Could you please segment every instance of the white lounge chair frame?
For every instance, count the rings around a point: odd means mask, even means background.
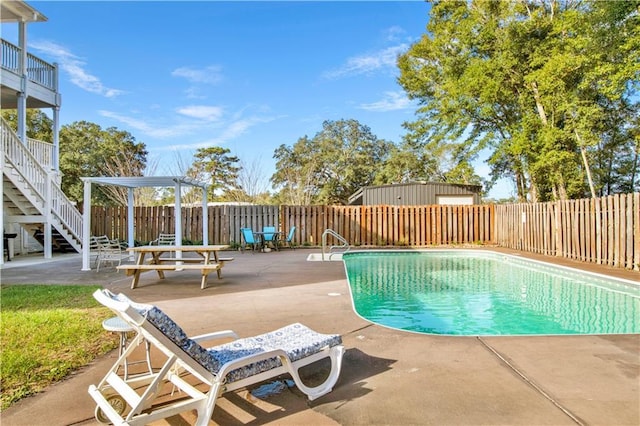
[[[207,425],[213,413],[217,399],[223,393],[243,388],[286,373],[290,374],[298,388],[312,400],[329,393],[339,377],[344,349],[339,335],[320,335],[297,323],[279,330],[285,330],[291,327],[301,327],[312,335],[330,339],[332,343],[318,348],[308,356],[292,361],[285,349],[275,349],[229,359],[213,374],[167,335],[148,320],[148,308],[153,308],[162,315],[166,315],[153,306],[138,304],[121,295],[115,295],[107,290],[97,290],[93,295],[99,302],[108,307],[133,327],[137,335],[99,384],[90,386],[88,392],[97,404],[95,417],[102,422],[110,422],[114,424],[142,425],[187,411],[197,410],[196,426]],[[118,375],[118,369],[136,347],[145,341],[166,355],[167,359],[157,372],[145,373],[125,379]],[[302,381],[298,373],[298,369],[325,358],[331,358],[331,371],[323,383],[315,387],[308,387]],[[280,361],[275,368],[233,381],[231,373],[267,360],[270,364],[276,358]],[[161,387],[169,382],[181,391],[184,398],[172,402],[154,406],[157,401]],[[226,330],[188,338],[187,346],[214,339],[238,339],[234,331]],[[204,387],[187,383],[185,375],[195,377]],[[254,340],[249,338],[234,340],[231,345],[241,345],[243,341]],[[207,351],[222,351],[223,345],[207,349]],[[179,328],[174,322],[170,324]]]
[[[123,259],[126,259],[130,257],[129,253],[126,251],[127,245],[115,239],[110,239],[105,235],[101,236],[91,236],[90,242],[92,251],[96,254],[96,268],[98,273],[102,263],[108,263],[120,265]]]

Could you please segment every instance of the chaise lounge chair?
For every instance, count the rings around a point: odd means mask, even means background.
[[[88,392],[97,404],[95,416],[100,422],[118,424],[141,425],[191,410],[197,410],[197,425],[207,425],[213,413],[217,398],[224,393],[243,388],[286,373],[290,374],[298,388],[312,400],[329,393],[339,378],[344,350],[340,336],[320,334],[298,323],[258,336],[240,339],[230,330],[216,332],[189,338],[181,328],[156,306],[136,303],[121,294],[116,295],[107,290],[97,290],[94,294],[95,299],[112,310],[132,327],[137,335],[99,384],[90,386]],[[166,360],[157,372],[144,373],[124,379],[117,373],[119,369],[137,346],[145,340],[164,354]],[[331,362],[331,370],[323,383],[314,387],[307,387],[302,381],[298,373],[299,368],[328,357]],[[159,402],[161,386],[169,384],[180,390],[181,399]],[[236,340],[206,349],[200,343],[207,340],[236,338]],[[194,377],[198,383],[194,385]]]

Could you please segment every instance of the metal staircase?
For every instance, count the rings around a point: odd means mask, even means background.
[[[46,227],[51,225],[52,247],[70,249],[81,252],[82,232],[82,216],[71,201],[65,196],[56,180],[56,173],[47,170],[21,141],[5,120],[0,117],[0,138],[2,147],[1,158],[3,186],[3,208],[6,222],[18,224],[32,235],[46,235]],[[44,242],[46,237],[39,241]]]

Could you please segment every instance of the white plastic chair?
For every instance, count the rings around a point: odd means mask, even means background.
[[[129,257],[129,254],[126,250],[128,246],[115,239],[110,239],[105,235],[101,236],[90,236],[90,249],[96,256],[96,260],[95,260],[97,272],[99,272],[100,266],[103,263],[110,263],[120,265],[122,260]]]
[[[135,339],[98,384],[90,386],[88,392],[97,404],[96,417],[99,421],[117,424],[142,425],[172,416],[184,411],[197,410],[197,426],[207,425],[213,413],[218,397],[224,393],[242,388],[287,373],[291,375],[298,388],[312,400],[321,397],[331,391],[339,377],[344,349],[340,336],[320,334],[298,323],[255,337],[239,339],[233,331],[228,330],[210,333],[189,338],[184,331],[163,312],[155,306],[135,303],[122,294],[115,295],[107,290],[97,290],[93,295],[99,302],[108,307],[137,331]],[[145,340],[166,356],[164,364],[155,372],[124,379],[117,374],[119,368],[136,346]],[[318,386],[309,387],[304,384],[298,373],[299,368],[328,357],[331,362],[331,370],[325,381]],[[182,398],[156,404],[161,386],[169,382],[181,391],[176,394]],[[205,349],[200,342],[216,339],[236,339],[227,343]]]
[[[175,245],[176,239],[175,234],[164,233],[160,233],[157,239],[153,240],[149,242],[149,245]],[[169,257],[173,257],[173,253],[169,253]]]
[[[160,233],[157,239],[153,240],[149,242],[149,245],[175,245],[175,241],[176,239],[175,234],[164,233]]]

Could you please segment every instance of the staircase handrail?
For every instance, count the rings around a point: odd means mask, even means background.
[[[346,250],[339,252],[341,254],[348,252],[351,248],[347,240],[334,230],[330,229],[326,229],[322,235],[322,260],[325,261],[325,255],[327,252],[327,237],[331,236],[337,240],[342,244],[338,245],[330,245],[328,252],[328,260],[331,260],[331,258],[334,254],[338,254],[338,252],[334,252],[335,249],[344,249],[346,246]]]
[[[78,241],[82,241],[83,219],[76,207],[66,196],[47,170],[41,165],[35,157],[25,146],[3,117],[0,117],[2,121],[1,131],[2,148],[6,157],[25,179],[25,183],[29,185],[41,204],[42,213],[46,207],[46,194],[49,186],[51,193],[51,211],[65,227]]]

